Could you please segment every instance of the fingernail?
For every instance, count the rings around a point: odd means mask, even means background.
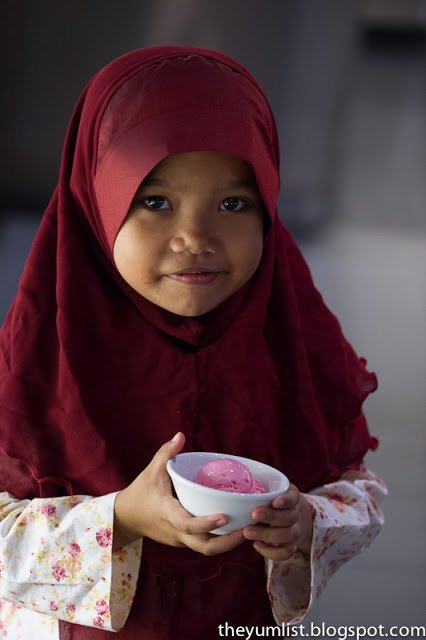
[[[224,526],[226,524],[226,520],[223,518],[221,518],[217,520],[215,524],[217,525],[215,526],[221,527],[219,526]]]
[[[178,439],[180,432],[176,433],[172,439],[171,438],[171,443],[175,443]]]

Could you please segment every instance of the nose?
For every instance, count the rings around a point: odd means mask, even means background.
[[[214,237],[211,221],[207,212],[196,209],[188,209],[177,217],[170,242],[170,248],[174,253],[188,252],[194,255],[205,253],[215,253],[217,241]]]

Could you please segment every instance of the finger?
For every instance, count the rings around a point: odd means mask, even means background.
[[[244,537],[248,540],[262,542],[269,545],[278,546],[291,546],[297,544],[299,536],[300,529],[298,524],[295,524],[290,527],[277,528],[273,527],[250,526],[243,529]]]
[[[178,432],[171,440],[163,444],[153,457],[150,464],[156,471],[163,470],[167,462],[181,451],[185,443],[185,437],[182,432]]]
[[[259,554],[268,559],[277,562],[284,561],[289,559],[297,552],[297,548],[294,544],[293,546],[275,547],[268,545],[262,542],[255,542],[253,545],[255,549]]]
[[[297,505],[296,507],[285,509],[279,509],[271,507],[259,507],[252,510],[251,515],[256,522],[268,524],[274,527],[288,527],[297,522],[299,509]]]
[[[188,536],[185,543],[192,549],[206,556],[212,556],[230,551],[240,545],[245,539],[241,530],[236,531],[226,535],[215,535],[193,536]]]
[[[290,509],[296,506],[299,501],[299,491],[295,485],[290,484],[289,489],[283,494],[275,498],[272,502],[272,506],[277,509]]]
[[[193,535],[207,534],[212,530],[225,525],[229,519],[223,514],[215,514],[207,516],[194,516],[184,509],[179,502],[174,497],[167,504],[166,512],[169,522],[176,530],[184,534]]]
[[[180,538],[180,542],[193,550],[208,556],[226,552],[238,546],[245,540],[242,529],[225,535],[214,535],[209,532],[228,523],[228,518],[223,514],[218,514],[210,516],[193,516],[184,509],[176,499],[172,498],[173,503],[168,510],[170,524],[174,527]]]
[[[177,432],[170,441],[171,449],[169,455],[169,457],[173,457],[179,453],[181,452],[185,443],[185,435],[181,432]]]

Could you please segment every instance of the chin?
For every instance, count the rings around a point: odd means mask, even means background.
[[[202,316],[210,311],[216,307],[207,306],[209,307],[189,309],[191,310],[183,309],[168,309],[173,313],[180,316],[185,317],[192,318]]]
[[[219,306],[220,302],[213,304],[210,303],[200,304],[176,305],[165,308],[169,311],[177,315],[188,318],[201,316],[211,311],[218,306]]]

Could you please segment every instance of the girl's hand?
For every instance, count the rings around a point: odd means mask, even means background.
[[[251,515],[257,521],[257,525],[252,525],[244,528],[243,532],[246,539],[254,541],[254,548],[263,556],[274,561],[288,560],[298,550],[309,555],[312,539],[313,519],[310,506],[304,495],[299,492],[296,486],[291,485],[286,493],[274,499],[270,507],[258,507],[253,510]]]
[[[227,518],[223,513],[210,516],[195,517],[187,512],[173,495],[171,482],[165,464],[182,450],[185,440],[183,433],[178,433],[172,440],[164,444],[157,452],[150,463],[138,477],[116,496],[113,536],[115,549],[146,536],[160,543],[175,547],[186,547],[208,556],[226,552],[236,547],[244,541],[242,530],[226,535],[218,536],[207,533],[212,529],[226,524]]]

